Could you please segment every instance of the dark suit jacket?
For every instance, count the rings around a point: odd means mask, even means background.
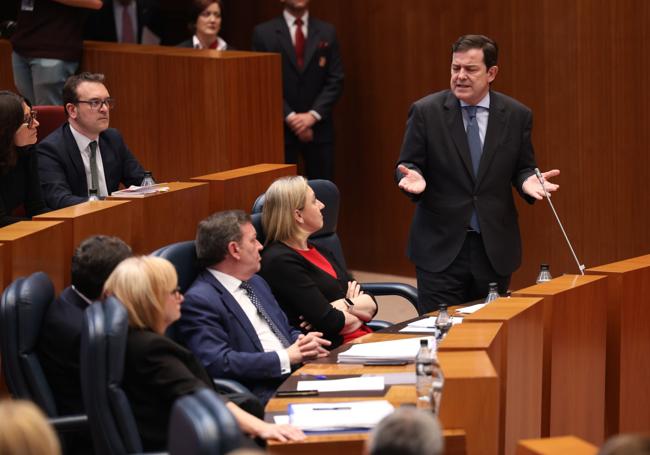
[[[299,326],[301,316],[313,326],[313,330],[322,332],[325,338],[332,342],[332,348],[342,344],[343,338],[340,333],[345,323],[345,317],[341,311],[331,306],[330,302],[346,297],[348,281],[353,279],[348,273],[337,261],[332,253],[322,248],[317,249],[330,263],[336,272],[338,279],[336,279],[281,242],[275,242],[263,249],[261,275],[269,284],[273,292],[292,324]]]
[[[536,166],[531,138],[532,112],[518,101],[497,92],[491,91],[489,117],[482,155],[477,178],[473,175],[471,159],[459,101],[450,91],[446,90],[430,95],[415,102],[410,110],[400,156],[398,162],[410,163],[421,172],[427,183],[426,190],[419,196],[410,232],[407,254],[416,265],[431,272],[439,272],[448,267],[458,254],[463,244],[473,207],[476,208],[487,255],[495,271],[501,275],[509,275],[520,266],[521,259],[521,244],[517,213],[512,194],[513,185],[529,203],[534,200],[523,193],[521,188],[525,179],[533,174]]]
[[[270,398],[284,378],[281,374],[280,362],[276,352],[264,352],[262,346],[253,326],[240,306],[224,286],[209,272],[203,270],[184,296],[185,300],[181,308],[181,319],[176,323],[180,337],[186,345],[200,360],[213,377],[234,379],[246,386],[264,403]],[[260,276],[253,276],[249,281],[270,317],[286,338],[293,343],[301,332],[289,326],[286,316],[279,307],[268,286]]]
[[[44,320],[37,348],[37,352],[46,377],[54,395],[58,411],[63,415],[85,413],[81,395],[80,374],[80,340],[83,323],[84,312],[88,305],[72,288],[68,286],[49,307]]]
[[[39,171],[43,193],[47,205],[53,209],[57,209],[84,202],[88,199],[88,189],[85,171],[80,151],[70,129],[70,125],[66,122],[37,145]],[[144,176],[144,170],[127,146],[118,130],[110,128],[99,134],[99,144],[108,192],[118,191],[120,182],[127,186],[140,184]]]
[[[170,339],[149,330],[141,330],[129,328],[125,358],[123,388],[129,400],[143,444],[144,450],[160,450],[166,447],[168,423],[173,403],[179,397],[193,393],[202,388],[213,388],[212,382],[205,370],[190,352]]]
[[[102,8],[91,12],[87,19],[84,32],[84,40],[90,40],[112,42],[117,42],[117,33],[114,14],[113,0],[104,0]],[[160,36],[160,15],[156,3],[149,0],[137,0],[136,3],[137,42],[141,44],[143,27],[146,26],[153,32]]]
[[[17,158],[16,165],[5,172],[0,171],[0,226],[5,226],[23,220],[27,220],[34,216],[47,211],[41,189],[37,164],[37,155],[33,147],[29,146],[16,148]],[[12,212],[22,204],[27,217],[12,216]]]
[[[273,52],[282,54],[283,93],[284,97],[284,117],[294,111],[298,113],[315,110],[322,116],[322,120],[316,123],[313,128],[314,136],[314,143],[325,143],[334,141],[334,131],[331,113],[334,104],[342,93],[344,76],[335,28],[330,24],[319,20],[309,15],[308,34],[305,46],[304,66],[302,70],[297,68],[296,57],[289,30],[283,16],[278,17],[255,27],[252,42],[253,50],[264,52]],[[295,144],[300,141],[285,124],[285,144]]]

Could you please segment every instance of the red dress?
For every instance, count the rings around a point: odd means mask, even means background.
[[[313,245],[309,245],[308,250],[293,249],[307,260],[334,278],[338,279],[336,272],[331,264]],[[372,329],[363,323],[359,328],[352,332],[343,335],[343,344],[347,343],[352,340],[359,337],[372,332]]]

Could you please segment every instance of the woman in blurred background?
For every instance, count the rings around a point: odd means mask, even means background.
[[[36,118],[36,114],[22,97],[8,91],[0,91],[0,226],[5,226],[23,220],[28,220],[33,216],[47,211],[42,194],[38,172],[37,155],[31,146],[37,141],[37,128],[39,124]]]
[[[218,36],[221,28],[222,16],[222,5],[221,0],[192,0],[191,4],[189,28],[193,34],[193,37],[179,44],[178,47],[182,47],[200,49],[233,50],[222,38]]]

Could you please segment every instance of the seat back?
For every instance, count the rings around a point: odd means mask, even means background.
[[[308,182],[317,197],[325,206],[322,211],[324,224],[322,228],[310,236],[309,240],[317,246],[331,251],[343,268],[347,268],[340,240],[336,232],[338,221],[340,202],[340,194],[338,189],[334,183],[328,180],[316,179]],[[265,197],[264,193],[258,197],[254,203],[251,211],[254,225],[258,234],[258,238],[265,238],[261,222],[261,215],[263,208]]]
[[[0,348],[4,365],[3,372],[10,391],[14,397],[34,401],[50,418],[58,415],[54,398],[36,353],[36,349],[43,321],[49,307],[55,296],[52,282],[44,272],[36,272],[28,277],[15,280],[3,293],[0,303]]]
[[[95,302],[85,310],[84,325],[81,338],[81,355],[80,359],[82,392],[96,453],[103,455],[135,453],[142,452],[142,444],[128,398],[121,387],[123,375],[128,326],[128,318],[126,310],[116,298],[108,297],[105,302]]]
[[[218,455],[225,454],[240,447],[244,438],[235,419],[215,392],[206,388],[199,391],[194,394],[185,396],[177,400],[172,409],[169,426],[169,435],[168,446],[170,455]]]
[[[40,105],[33,107],[33,110],[37,111],[38,115],[37,119],[39,123],[38,132],[38,143],[59,127],[67,120],[63,106],[55,105]]]
[[[178,284],[182,293],[186,292],[196,278],[201,269],[197,265],[197,259],[194,239],[193,240],[174,243],[163,247],[151,253],[151,255],[164,258],[170,261],[175,267],[178,277]]]

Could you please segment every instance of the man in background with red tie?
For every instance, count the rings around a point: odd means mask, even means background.
[[[332,180],[334,165],[334,128],[332,118],[332,108],[342,93],[344,76],[335,29],[331,24],[318,20],[310,15],[308,10],[309,0],[280,0],[284,5],[284,10],[282,15],[255,27],[252,42],[254,51],[281,53],[282,57],[283,91],[285,127],[285,162],[297,164],[299,155],[303,156],[306,176],[310,179],[320,178]]]
[[[89,15],[84,32],[84,40],[90,40],[125,43],[148,44],[158,44],[160,40],[160,15],[155,0],[105,0],[101,9]]]

